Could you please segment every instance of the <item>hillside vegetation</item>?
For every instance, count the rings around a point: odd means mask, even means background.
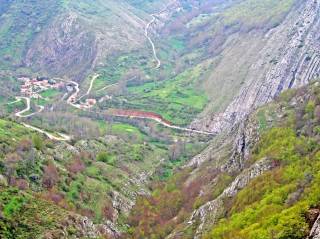
[[[269,161],[272,167],[260,176],[255,177],[235,195],[223,198],[223,210],[216,218],[222,217],[203,238],[304,238],[308,235],[315,220],[310,214],[315,211],[319,214],[319,204],[320,200],[318,187],[319,183],[319,153],[320,91],[319,82],[310,86],[284,93],[276,102],[262,108],[252,115],[250,121],[254,123],[255,130],[259,132],[259,140],[251,148],[250,153],[245,164],[245,169],[262,160]],[[197,224],[189,226],[187,223],[193,212],[203,205],[222,196],[226,188],[233,183],[236,175],[216,170],[213,162],[210,170],[208,170],[209,164],[206,165],[207,170],[197,171],[191,177],[189,168],[175,174],[167,183],[155,187],[152,196],[140,198],[133,210],[129,222],[132,227],[129,232],[128,237],[133,238],[163,238],[169,235],[173,236],[176,231],[185,238],[193,238],[196,232]],[[222,160],[217,157],[212,160],[218,162]]]
[[[54,142],[37,133],[32,131],[17,123],[4,119],[0,119],[0,196],[4,201],[1,207],[3,211],[3,216],[7,221],[2,226],[9,229],[7,238],[27,238],[31,230],[35,230],[32,235],[39,235],[60,225],[60,213],[66,217],[70,215],[81,219],[81,215],[87,217],[97,225],[106,224],[120,228],[125,226],[124,222],[138,194],[145,194],[149,192],[148,183],[153,178],[166,178],[172,174],[172,169],[200,151],[207,145],[205,140],[187,142],[185,136],[176,135],[180,140],[176,143],[166,139],[166,141],[148,136],[137,127],[124,123],[115,123],[111,125],[101,122],[99,126],[103,136],[93,139],[78,139],[70,143],[60,142]],[[47,217],[40,212],[46,203],[50,209],[59,208],[53,215]],[[39,220],[44,220],[39,224],[33,222],[32,214],[26,208],[34,208],[35,212],[39,212]],[[15,215],[19,215],[23,210],[23,224],[16,225]],[[50,225],[46,225],[46,220],[51,220]]]
[[[283,115],[281,121],[274,125],[272,129],[265,130],[254,150],[249,162],[254,162],[263,158],[274,161],[277,167],[251,181],[237,196],[226,203],[229,207],[226,219],[220,221],[206,238],[305,238],[308,234],[313,222],[310,218],[310,210],[319,208],[319,167],[320,153],[319,149],[320,95],[318,83],[308,88],[304,88],[297,91],[288,93],[282,97],[287,101],[278,101],[282,108],[281,114]],[[269,118],[273,112],[266,108],[262,110],[264,117]]]
[[[318,184],[320,179],[319,149],[320,131],[320,82],[309,83],[320,76],[320,17],[320,1],[310,0],[76,0],[42,1],[0,0],[0,238],[89,238],[176,239],[217,239],[221,238],[250,239],[302,239],[308,236],[320,213]]]

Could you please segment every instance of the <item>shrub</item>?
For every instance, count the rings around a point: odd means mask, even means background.
[[[45,168],[44,171],[43,182],[43,186],[49,189],[56,185],[59,180],[59,175],[57,170],[55,166],[51,161]]]
[[[308,117],[313,117],[315,109],[315,104],[314,102],[310,100],[307,104],[305,108],[305,112],[310,116]]]
[[[98,154],[96,160],[97,158],[97,161],[103,162],[109,164],[109,165],[113,165],[115,164],[115,160],[114,157],[107,152],[103,151],[104,152],[101,152]]]
[[[72,173],[76,174],[81,172],[84,171],[85,167],[85,165],[83,161],[79,158],[75,157],[77,158],[74,158],[68,167],[69,171]]]
[[[34,146],[37,150],[42,150],[43,146],[43,139],[39,136],[35,134],[35,135],[32,136],[32,142]]]

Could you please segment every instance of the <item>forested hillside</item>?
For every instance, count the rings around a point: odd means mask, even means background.
[[[257,110],[240,126],[237,134],[245,138],[245,142],[236,136],[242,151],[237,151],[236,147],[232,149],[233,141],[218,142],[208,161],[200,166],[191,165],[178,172],[168,182],[155,186],[152,196],[140,197],[129,218],[129,223],[132,227],[129,233],[124,238],[244,238],[306,238],[312,229],[319,226],[316,220],[320,213],[319,204],[320,200],[319,187],[319,159],[320,86],[318,82],[306,87],[289,91],[283,94],[272,103]],[[232,168],[238,164],[242,165],[238,168]]]
[[[311,233],[310,238],[315,239],[319,229],[318,175],[319,145],[319,86],[316,82],[320,75],[320,2],[315,0],[25,0],[0,0],[0,219],[0,237],[7,238],[175,238],[282,238],[305,238]]]

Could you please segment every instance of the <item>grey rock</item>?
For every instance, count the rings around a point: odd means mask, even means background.
[[[313,226],[310,232],[310,235],[306,238],[309,239],[320,239],[320,216],[319,216]]]
[[[208,117],[206,116],[196,120],[192,123],[192,127],[203,130],[208,130],[214,132],[220,132],[227,129],[232,129],[234,125],[242,121],[251,112],[258,107],[269,102],[283,91],[290,88],[305,85],[320,74],[320,45],[318,40],[320,36],[319,28],[320,26],[320,1],[307,0],[302,2],[296,9],[291,11],[282,24],[270,30],[264,37],[264,46],[259,52],[259,60],[251,65],[246,76],[247,81],[233,100],[223,112],[217,113]],[[272,52],[272,59],[270,53],[270,52]]]
[[[7,180],[4,176],[0,174],[0,186],[7,186],[8,184]]]
[[[242,189],[253,179],[261,175],[265,172],[272,169],[273,165],[271,161],[265,158],[259,161],[253,165],[249,168],[244,170],[223,192],[219,197],[212,201],[208,202],[195,211],[193,213],[188,224],[195,224],[198,220],[200,223],[196,230],[195,239],[201,238],[203,232],[214,224],[218,218],[222,214],[224,210],[223,205],[223,201],[224,199],[233,197]]]

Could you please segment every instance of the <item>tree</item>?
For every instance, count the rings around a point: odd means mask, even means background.
[[[43,141],[41,137],[39,135],[35,134],[34,136],[33,134],[32,141],[32,142],[34,146],[37,150],[42,150],[43,146]]]
[[[170,148],[169,151],[171,161],[172,160],[177,160],[181,155],[185,153],[185,145],[183,141],[179,140],[173,144]]]
[[[307,104],[305,108],[305,112],[310,116],[308,117],[313,117],[315,108],[315,104],[314,102],[310,100]]]
[[[28,139],[22,139],[19,143],[17,147],[17,151],[21,152],[25,152],[30,150],[32,147],[32,142]]]
[[[53,163],[54,162],[49,162],[49,164],[45,167],[44,171],[43,180],[43,186],[47,188],[47,189],[51,189],[52,188],[56,185],[59,180],[59,174],[57,170],[57,169]]]
[[[6,155],[5,160],[5,174],[8,178],[9,184],[13,184],[16,175],[16,171],[18,167],[19,162],[23,160],[22,159],[17,153],[10,153]]]
[[[104,204],[103,209],[102,207],[102,211],[104,218],[105,218],[109,220],[113,221],[114,217],[115,209],[114,209],[112,204],[108,199]]]
[[[314,115],[317,121],[320,122],[320,105],[316,106],[316,107],[314,111]]]
[[[76,174],[83,171],[85,169],[85,165],[83,161],[78,157],[80,156],[78,156],[74,158],[68,167],[68,168],[70,172]]]
[[[112,165],[114,165],[115,161],[113,157],[108,153],[104,151],[100,152],[97,156],[97,161],[99,161]]]

